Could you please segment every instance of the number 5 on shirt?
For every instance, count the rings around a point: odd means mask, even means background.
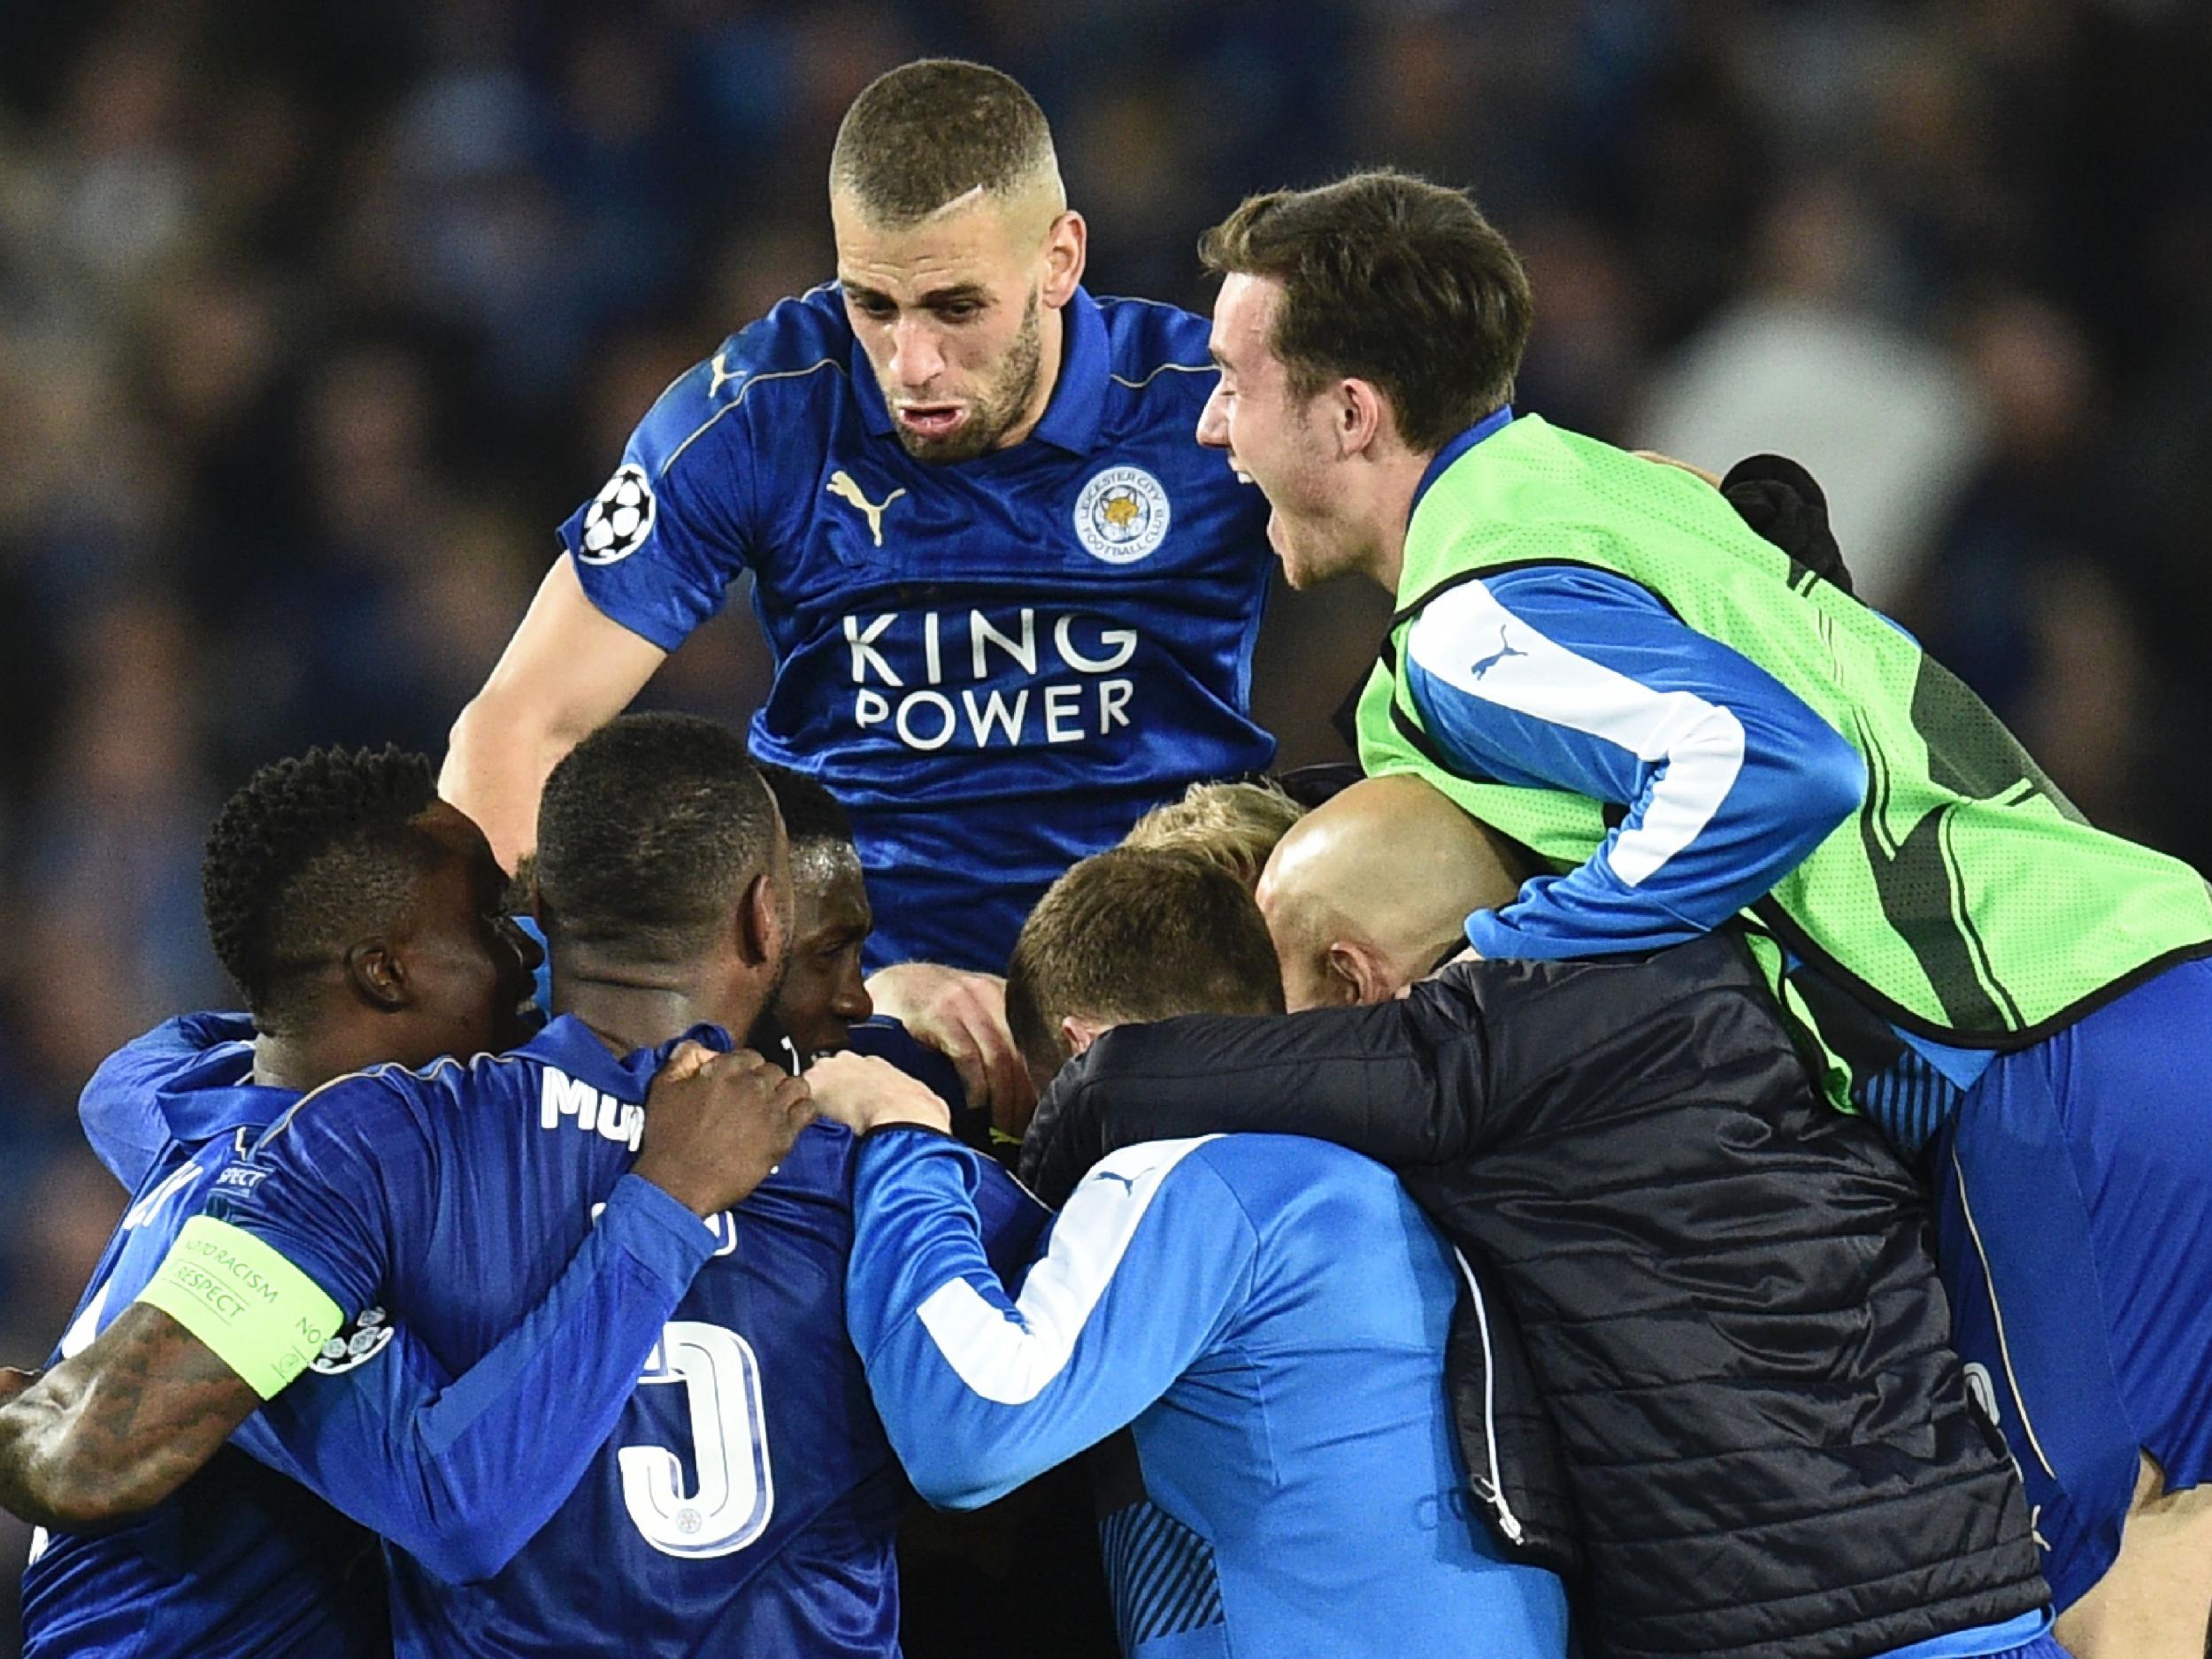
[[[633,1522],[652,1548],[677,1558],[704,1559],[732,1554],[756,1541],[767,1527],[774,1505],[757,1361],[750,1346],[737,1333],[704,1322],[680,1320],[668,1323],[640,1379],[640,1386],[680,1383],[686,1389],[698,1482],[696,1494],[685,1495],[681,1461],[674,1452],[658,1446],[625,1446],[617,1452],[625,1502]]]

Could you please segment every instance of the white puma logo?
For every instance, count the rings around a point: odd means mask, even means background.
[[[725,366],[726,352],[718,352],[710,359],[710,365],[711,375],[708,394],[710,400],[713,398],[726,382],[741,378],[741,373],[729,371]]]
[[[857,483],[842,469],[833,472],[826,486],[826,492],[848,503],[864,514],[867,520],[874,546],[880,548],[883,544],[881,520],[884,513],[893,503],[908,493],[903,488],[895,489],[879,504],[868,502]]]

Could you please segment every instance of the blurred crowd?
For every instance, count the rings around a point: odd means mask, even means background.
[[[553,553],[552,526],[599,485],[658,388],[741,322],[831,272],[822,178],[842,107],[881,68],[925,53],[982,57],[1022,79],[1055,123],[1072,200],[1093,225],[1091,288],[1204,305],[1192,243],[1242,192],[1386,160],[1469,188],[1529,259],[1540,318],[1518,402],[1563,424],[1718,466],[1760,449],[1794,454],[1823,478],[1862,595],[1897,615],[1979,689],[2101,822],[2212,864],[2211,660],[2197,639],[2212,606],[2212,8],[2186,0],[657,0],[624,6],[477,0],[323,8],[254,0],[0,6],[0,938],[1,1363],[38,1363],[58,1333],[122,1199],[76,1141],[74,1093],[105,1051],[169,1012],[226,1000],[197,921],[198,842],[213,808],[256,763],[317,742],[394,740],[437,753]],[[1354,591],[1277,599],[1255,694],[1292,763],[1340,755],[1325,718],[1371,654],[1386,603]],[[764,683],[765,658],[741,603],[656,681],[656,700],[741,718]]]

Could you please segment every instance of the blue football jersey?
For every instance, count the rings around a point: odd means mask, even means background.
[[[894,1530],[909,1497],[843,1329],[841,1286],[850,1241],[851,1136],[819,1123],[806,1129],[776,1174],[713,1227],[714,1245],[640,1371],[611,1433],[591,1435],[588,1467],[554,1515],[499,1572],[457,1586],[401,1555],[390,1561],[396,1650],[406,1655],[628,1654],[662,1659],[705,1654],[887,1655],[897,1650]],[[633,1162],[658,1049],[618,1060],[575,1018],[562,1018],[522,1050],[411,1073],[392,1067],[320,1090],[273,1127],[254,1154],[250,1181],[219,1203],[222,1217],[266,1240],[348,1309],[381,1303],[450,1371],[471,1367],[556,1278]],[[542,1394],[541,1432],[554,1438],[579,1432],[571,1402],[557,1385]],[[996,1181],[990,1201],[1010,1215],[1034,1206],[1010,1180]]]
[[[851,811],[877,916],[870,964],[923,958],[996,972],[1041,889],[1074,861],[1116,841],[1142,810],[1190,783],[1265,766],[1274,743],[1248,715],[1249,662],[1271,566],[1263,498],[1194,440],[1199,413],[1215,382],[1205,319],[1150,302],[1075,296],[1066,308],[1064,358],[1048,410],[1027,441],[961,464],[931,465],[908,457],[833,284],[780,304],[670,387],[636,430],[615,477],[561,529],[586,595],[611,618],[668,650],[722,607],[728,586],[748,571],[777,671],[750,736],[759,758],[816,775]]]
[[[986,1502],[1126,1425],[1133,1431],[1144,1495],[1107,1515],[1101,1531],[1124,1649],[1133,1659],[1386,1652],[1413,1659],[1560,1659],[1567,1646],[1564,1592],[1551,1573],[1503,1562],[1472,1521],[1444,1385],[1444,1344],[1458,1286],[1450,1251],[1386,1169],[1342,1148],[1286,1136],[1243,1135],[1146,1143],[1110,1155],[1078,1187],[1012,1296],[983,1260],[970,1192],[988,1162],[946,1136],[901,1129],[869,1136],[860,1153],[848,1317],[893,1440],[923,1494],[955,1508]]]
[[[385,1576],[373,1539],[320,1501],[228,1447],[170,1499],[126,1526],[95,1535],[35,1533],[23,1582],[24,1650],[28,1659],[188,1654],[219,1659],[372,1655],[387,1652]],[[200,1015],[171,1021],[109,1057],[88,1084],[80,1108],[88,1137],[111,1169],[133,1178],[131,1199],[49,1364],[81,1352],[142,1288],[212,1182],[298,1096],[251,1084],[251,1025],[243,1016]]]
[[[695,1215],[649,1182],[626,1178],[549,1291],[468,1372],[456,1378],[429,1358],[411,1333],[370,1308],[327,1344],[311,1369],[238,1428],[230,1445],[173,1497],[121,1529],[40,1539],[24,1579],[28,1651],[42,1656],[213,1655],[236,1659],[388,1653],[385,1577],[374,1538],[387,1538],[443,1578],[459,1582],[496,1571],[545,1520],[574,1481],[634,1386],[637,1370],[714,1240]],[[151,1146],[132,1200],[53,1358],[81,1351],[142,1290],[202,1201],[254,1176],[243,1161],[262,1133],[301,1097],[252,1082],[251,1022],[238,1015],[189,1015],[170,1022],[109,1057],[85,1090],[83,1121],[111,1133],[111,1148]],[[543,1433],[543,1398],[564,1389],[578,1435]]]

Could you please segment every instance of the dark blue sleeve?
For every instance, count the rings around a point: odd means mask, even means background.
[[[418,1091],[434,1087],[396,1068],[343,1078],[304,1096],[267,1131],[247,1160],[227,1173],[204,1210],[261,1239],[317,1284],[348,1318],[375,1303],[388,1275],[395,1241],[423,1235],[434,1224],[436,1148]]]
[[[956,1134],[967,1145],[986,1148],[990,1125],[987,1113],[970,1108],[956,1067],[943,1053],[916,1038],[900,1020],[879,1014],[849,1028],[849,1045],[853,1052],[881,1057],[933,1092],[949,1109]]]
[[[183,1065],[218,1044],[253,1039],[251,1018],[242,1013],[206,1012],[183,1015],[167,1021],[121,1048],[100,1064],[81,1091],[79,1102],[80,1123],[90,1149],[127,1190],[136,1192],[171,1137],[156,1100],[158,1088]]]
[[[701,624],[721,611],[728,588],[749,564],[753,480],[741,377],[730,373],[740,342],[672,382],[637,428],[612,479],[560,527],[560,539],[588,597],[606,616],[664,650],[672,651]]]
[[[524,1321],[459,1378],[452,1379],[405,1326],[376,1321],[350,1332],[356,1352],[330,1356],[331,1371],[311,1371],[262,1409],[234,1438],[249,1451],[415,1557],[437,1578],[460,1584],[496,1574],[562,1505],[613,1428],[668,1320],[715,1245],[715,1234],[687,1209],[641,1177],[624,1177],[568,1267]]]
[[[1608,572],[1536,565],[1459,585],[1432,600],[1408,634],[1406,687],[1431,735],[1461,769],[1508,784],[1564,788],[1626,810],[1590,860],[1569,872],[1532,879],[1511,905],[1468,918],[1469,940],[1483,956],[1548,958],[1648,949],[1696,937],[1763,896],[1859,806],[1866,782],[1858,752],[1804,702],[1740,653],[1678,621],[1643,588]]]

